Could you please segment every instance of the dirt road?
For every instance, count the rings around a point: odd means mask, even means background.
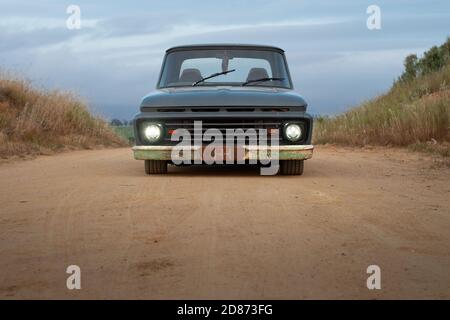
[[[305,173],[302,177],[290,176],[261,177],[257,168],[170,168],[168,176],[145,176],[142,162],[133,160],[129,149],[74,152],[0,165],[0,298],[220,298],[258,299],[341,298],[450,298],[450,170],[446,168],[431,168],[432,164],[420,160],[423,156],[402,151],[383,149],[360,151],[320,147],[305,166]],[[81,291],[66,289],[66,267],[73,264],[81,267]],[[382,289],[369,291],[366,286],[366,267],[374,264],[380,266]]]

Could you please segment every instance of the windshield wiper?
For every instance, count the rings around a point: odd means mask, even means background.
[[[253,80],[249,80],[243,83],[242,86],[245,86],[251,83],[259,82],[270,81],[282,81],[286,78],[270,77],[264,77],[266,78],[255,79]]]
[[[200,83],[204,82],[204,81],[218,76],[223,75],[236,71],[235,69],[231,69],[233,70],[222,71],[224,72],[215,73],[209,76],[203,78],[193,83],[192,86],[195,86],[199,84]]]

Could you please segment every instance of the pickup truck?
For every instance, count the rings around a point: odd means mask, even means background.
[[[301,96],[293,91],[293,86],[284,51],[277,47],[261,45],[225,44],[179,46],[168,49],[164,58],[156,90],[143,98],[140,107],[140,113],[136,115],[133,122],[135,139],[133,150],[135,159],[144,161],[146,174],[166,174],[168,165],[193,164],[212,164],[211,158],[218,163],[260,163],[262,167],[267,164],[267,159],[277,162],[277,172],[288,175],[302,175],[304,167],[304,161],[312,157],[314,147],[311,144],[313,118],[306,112],[307,104]],[[207,146],[213,142],[215,146],[213,151]],[[181,140],[183,144],[182,151],[178,148]],[[225,138],[218,137],[221,133]]]

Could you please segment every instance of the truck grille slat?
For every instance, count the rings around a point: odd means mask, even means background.
[[[275,107],[277,106],[269,107],[270,106],[262,107],[249,107],[245,106],[223,107],[210,107],[207,106],[203,107],[167,107],[151,108],[147,108],[146,111],[153,112],[170,113],[189,112],[187,113],[204,112],[224,112],[229,113],[250,112],[286,112],[298,110],[303,110],[305,107]]]

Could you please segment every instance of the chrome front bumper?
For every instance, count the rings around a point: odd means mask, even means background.
[[[259,160],[268,158],[282,160],[304,160],[312,158],[314,146],[312,145],[283,145],[281,146],[244,146],[242,152],[237,152],[236,149],[232,155],[234,160],[239,160],[238,158],[245,160]],[[203,151],[203,146],[178,147],[174,146],[135,146],[133,148],[134,158],[138,160],[174,160],[172,152],[176,153],[183,152],[185,156],[187,151],[191,160],[197,160],[202,159]],[[222,155],[215,154],[215,156],[226,158],[230,154],[225,151]]]

